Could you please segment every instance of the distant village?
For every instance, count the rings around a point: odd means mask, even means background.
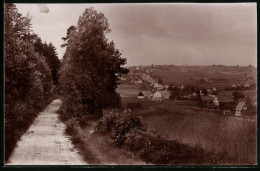
[[[184,101],[196,101],[198,108],[205,108],[215,110],[220,110],[224,114],[239,116],[245,111],[249,111],[252,107],[256,107],[256,100],[258,99],[243,95],[242,91],[256,89],[256,84],[249,84],[248,82],[239,85],[235,84],[229,87],[227,87],[223,90],[219,90],[214,86],[214,82],[219,80],[212,78],[202,78],[196,81],[203,82],[213,84],[213,88],[207,87],[198,87],[194,85],[187,85],[165,84],[161,78],[156,79],[152,77],[153,71],[145,67],[136,67],[132,69],[132,74],[125,76],[120,77],[120,80],[128,84],[132,84],[142,86],[143,90],[136,94],[136,98],[142,100],[146,100],[163,101],[167,100]],[[246,81],[251,78],[245,78]]]

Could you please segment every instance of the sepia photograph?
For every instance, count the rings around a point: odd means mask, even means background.
[[[103,165],[188,166],[192,165],[223,166],[233,165],[240,166],[257,165],[257,3],[46,3],[36,3],[4,3],[3,13],[4,43],[4,166],[53,165],[94,166]]]

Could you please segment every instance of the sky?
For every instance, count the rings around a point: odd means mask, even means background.
[[[86,8],[93,7],[98,11],[104,13],[109,23],[110,28],[112,32],[107,34],[107,38],[115,43],[116,48],[122,51],[122,57],[127,58],[127,66],[156,64],[157,65],[167,64],[180,65],[210,65],[214,64],[231,65],[250,65],[257,66],[257,18],[256,3],[220,3],[216,4],[198,3],[158,3],[156,4],[15,4],[19,12],[25,16],[28,12],[32,17],[32,29],[44,42],[53,43],[57,50],[59,58],[62,59],[65,49],[60,46],[64,42],[61,38],[66,36],[67,29],[72,25],[76,26],[80,15],[82,15]]]

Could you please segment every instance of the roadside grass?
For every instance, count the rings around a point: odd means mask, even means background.
[[[55,99],[55,97],[52,97],[43,102],[41,105],[37,106],[37,108],[27,108],[24,113],[22,118],[19,120],[11,120],[7,122],[6,121],[4,126],[5,133],[4,137],[5,143],[5,152],[4,150],[5,158],[5,162],[7,162],[15,148],[22,135],[25,133],[33,122],[34,120],[42,110],[46,108],[53,99]]]
[[[224,154],[224,160],[218,162],[218,164],[256,164],[256,158],[256,120],[254,119],[239,118],[227,116],[223,116],[220,111],[212,110],[205,110],[190,106],[184,102],[165,102],[143,101],[142,104],[142,108],[134,110],[134,114],[142,117],[142,120],[148,128],[150,130],[157,130],[162,135],[168,136],[172,139],[191,146],[192,147],[200,147],[209,152],[218,152]]]
[[[83,157],[83,158],[88,164],[95,165],[101,165],[99,164],[106,165],[118,165],[116,164],[122,165],[141,164],[145,164],[143,161],[131,153],[126,150],[125,149],[116,147],[112,141],[109,134],[99,134],[94,132],[94,130],[96,126],[98,120],[94,118],[90,118],[87,122],[87,126],[83,127],[75,127],[74,129],[70,130],[66,129],[66,133],[71,137],[72,142],[78,150]]]

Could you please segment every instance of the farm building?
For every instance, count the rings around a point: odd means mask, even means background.
[[[140,85],[143,84],[143,81],[139,80],[134,82],[136,85]]]
[[[170,93],[169,91],[156,91],[156,93],[154,93],[153,98],[155,100],[160,100],[169,99],[171,94]]]
[[[240,116],[241,115],[241,111],[243,110],[247,110],[246,102],[239,102],[237,105],[236,109],[235,110],[235,114],[236,116]]]
[[[209,107],[213,105],[213,106],[218,107],[219,105],[219,103],[217,97],[213,95],[208,95],[210,96],[202,96],[201,99],[206,102],[207,102],[207,106]]]
[[[243,87],[248,88],[250,85],[248,83],[243,85],[245,86]]]
[[[213,89],[213,91],[216,91],[217,90],[215,86]]]
[[[204,92],[203,94],[202,90],[200,90],[200,96],[204,96]]]
[[[158,84],[155,86],[153,87],[156,88],[158,90],[163,90],[164,88],[164,86],[159,84]]]
[[[139,91],[138,98],[152,99],[151,98],[153,97],[153,93],[150,91],[141,91],[140,93]]]
[[[127,78],[121,77],[120,80],[125,81],[127,80]]]
[[[224,110],[223,113],[225,115],[230,115],[231,114],[231,110]]]
[[[144,94],[141,92],[139,92],[138,95],[138,99],[143,99],[144,98]]]

